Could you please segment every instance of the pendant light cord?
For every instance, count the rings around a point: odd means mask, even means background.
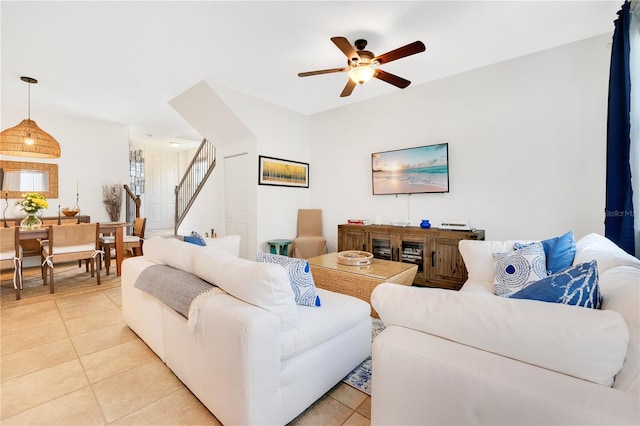
[[[28,85],[28,118],[30,121],[30,91],[31,83],[29,80]]]

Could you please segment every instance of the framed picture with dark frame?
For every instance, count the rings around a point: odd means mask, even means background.
[[[259,156],[259,177],[258,181],[259,185],[281,186],[307,188],[309,187],[309,164],[301,162],[294,161],[264,156]]]

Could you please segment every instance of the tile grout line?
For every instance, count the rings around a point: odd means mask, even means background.
[[[98,398],[96,394],[90,379],[87,373],[84,365],[79,354],[75,344],[70,334],[67,324],[62,315],[58,303],[58,299],[54,300],[58,313],[67,333],[69,339],[73,348],[76,358],[81,367],[89,388],[94,399],[96,403],[100,410],[101,415],[105,425],[109,424],[108,423],[106,416]],[[103,290],[99,290],[99,292],[103,292]]]
[[[75,359],[80,366],[87,382],[87,386],[59,395],[51,399],[42,402],[34,406],[15,413],[8,417],[7,418],[13,417],[63,397],[71,394],[86,387],[91,387],[91,384],[85,370],[84,366],[81,361],[66,324],[66,322],[63,318],[58,305],[57,300],[53,300],[57,314],[62,323],[66,333],[66,337],[71,345],[75,355]],[[19,379],[46,369],[56,367],[57,365],[39,369],[10,379],[11,380]],[[64,338],[58,340],[34,347],[29,349],[34,349],[40,346],[65,340]],[[101,408],[101,413],[104,419],[104,415]],[[96,402],[99,406],[97,399]],[[42,303],[41,301],[36,303]],[[106,423],[106,417],[105,420],[105,425]]]

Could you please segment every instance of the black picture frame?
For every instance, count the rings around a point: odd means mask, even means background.
[[[307,163],[259,155],[259,167],[258,184],[261,185],[291,187],[304,188],[309,188],[309,164]]]

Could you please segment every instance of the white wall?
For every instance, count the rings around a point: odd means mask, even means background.
[[[195,230],[203,234],[212,227],[216,229],[219,236],[223,235],[224,225],[224,157],[247,153],[251,175],[248,182],[249,208],[249,253],[259,250],[267,251],[267,240],[278,238],[295,238],[298,209],[308,207],[311,199],[310,190],[305,188],[296,188],[274,187],[258,185],[258,156],[263,155],[310,163],[309,131],[310,121],[308,117],[246,95],[220,85],[208,83],[215,92],[251,132],[255,136],[255,140],[246,140],[230,144],[213,141],[216,146],[217,166],[191,209],[195,212],[189,214],[179,229],[182,234]]]
[[[485,230],[487,239],[525,238],[546,238],[572,229],[578,237],[590,232],[603,232],[608,68],[610,56],[610,35],[593,38],[407,89],[382,97],[313,116],[311,123],[311,204],[324,210],[324,231],[330,250],[336,250],[337,225],[351,218],[371,218],[380,215],[385,223],[407,217],[409,209],[412,226],[425,218],[437,226],[443,219],[469,219],[474,226]],[[372,196],[370,153],[437,143],[449,142],[450,172],[450,193],[430,194]],[[384,84],[373,80],[370,84]]]
[[[31,118],[43,129],[49,133],[61,144],[61,157],[57,159],[43,159],[2,156],[2,160],[38,162],[58,164],[59,194],[58,199],[48,199],[49,207],[44,213],[45,216],[57,216],[59,204],[61,208],[76,206],[76,187],[79,186],[79,206],[83,215],[90,215],[93,222],[108,221],[109,217],[102,202],[102,184],[124,184],[129,182],[128,162],[129,150],[128,127],[114,123],[82,119],[31,110]],[[2,106],[2,129],[14,126],[27,117],[28,110]],[[15,199],[8,202],[7,217],[23,217],[24,213],[14,206]],[[121,220],[125,220],[124,199]]]
[[[249,154],[249,166],[251,177],[249,175],[251,220],[255,225],[255,243],[248,246],[251,254],[256,250],[267,251],[267,241],[271,239],[284,238],[292,238],[296,237],[297,213],[298,208],[309,208],[311,197],[310,189],[303,188],[275,187],[258,185],[258,156],[262,155],[309,163],[311,162],[309,138],[310,119],[308,117],[243,94],[228,88],[210,83],[210,85],[250,130],[255,136],[255,144],[243,143],[222,146],[218,148],[218,164],[214,172],[217,189],[221,195],[224,182],[222,177],[223,157],[244,153]],[[217,222],[223,221],[224,213],[223,206],[218,205]],[[223,201],[223,197],[211,198],[209,202],[212,206]],[[217,229],[223,229],[218,224]]]
[[[322,208],[329,250],[336,250],[337,225],[352,217],[369,218],[380,215],[386,223],[409,216],[414,225],[428,217],[436,226],[443,219],[470,219],[475,226],[486,230],[488,239],[521,238],[545,238],[573,228],[578,237],[590,232],[603,232],[607,89],[610,36],[600,36],[397,92],[390,95],[308,117],[216,85],[210,85],[256,137],[255,142],[233,144],[220,149],[219,158],[246,152],[250,159],[251,246],[264,251],[268,239],[296,237],[297,208]],[[60,205],[74,206],[76,181],[80,187],[80,207],[96,221],[107,220],[101,197],[102,183],[128,183],[128,128],[117,124],[63,117],[32,111],[32,118],[61,142],[62,158],[44,161],[59,164]],[[450,193],[391,196],[371,196],[370,153],[448,141],[451,171]],[[310,163],[310,189],[258,186],[258,154]],[[221,162],[197,207],[207,215],[200,223],[190,225],[197,229],[224,229],[224,204],[221,190],[223,183]],[[2,129],[14,125],[26,116],[26,111],[2,106]],[[50,200],[49,216],[57,214],[58,200]]]

